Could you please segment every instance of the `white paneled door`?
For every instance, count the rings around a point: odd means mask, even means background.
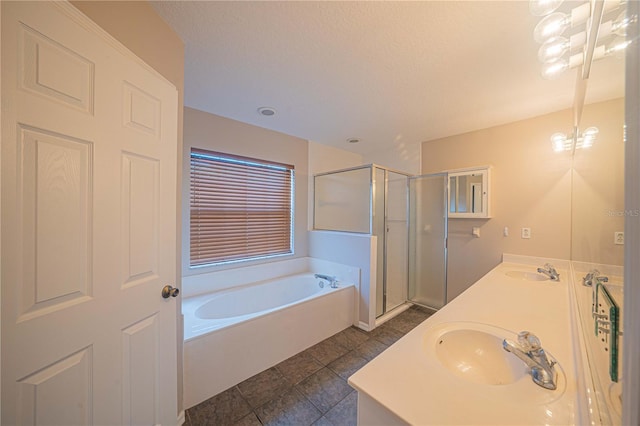
[[[176,210],[177,90],[66,2],[2,2],[2,393],[2,425],[176,424],[177,418],[176,299],[162,297],[163,286],[174,284],[176,257]]]

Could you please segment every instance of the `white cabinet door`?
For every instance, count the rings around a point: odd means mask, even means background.
[[[55,424],[59,425],[120,424],[175,424],[177,420],[176,299],[161,297],[162,287],[175,281],[176,249],[176,214],[177,90],[67,3],[41,2],[2,2],[2,424]]]

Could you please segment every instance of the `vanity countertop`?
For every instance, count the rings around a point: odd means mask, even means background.
[[[395,418],[399,424],[406,423],[415,425],[440,424],[552,424],[562,425],[583,423],[579,413],[577,384],[576,341],[572,336],[572,316],[569,287],[571,277],[567,269],[556,268],[560,274],[560,281],[536,281],[514,278],[513,270],[536,274],[536,267],[530,264],[504,262],[500,264],[459,296],[410,332],[349,378],[349,382],[359,393],[359,424],[371,423],[372,417],[360,412],[373,405],[392,414],[387,418],[377,416],[380,425]],[[475,383],[459,377],[444,367],[429,347],[435,344],[430,336],[448,328],[472,328],[480,323],[505,330],[505,337],[512,338],[517,331],[528,330],[538,336],[545,351],[558,361],[562,379],[558,381],[558,389],[551,391],[534,384],[528,373],[509,385]]]

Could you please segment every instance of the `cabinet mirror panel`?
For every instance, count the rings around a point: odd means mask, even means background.
[[[448,201],[450,218],[489,218],[489,168],[480,168],[448,173],[449,179],[449,197]]]

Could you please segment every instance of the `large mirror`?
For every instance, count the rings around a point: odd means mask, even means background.
[[[621,424],[622,394],[622,324],[624,289],[623,271],[624,249],[624,224],[626,214],[624,203],[624,95],[607,101],[586,105],[581,118],[580,130],[582,135],[590,128],[597,128],[597,135],[593,143],[586,146],[577,144],[572,157],[571,226],[571,259],[573,263],[576,295],[586,348],[586,353],[594,389],[594,403],[602,424]],[[594,62],[592,72],[599,72],[607,63]],[[623,72],[609,74],[611,80],[624,80]]]
[[[622,324],[624,288],[623,274],[625,209],[624,202],[624,98],[619,98],[608,101],[586,106],[582,120],[583,126],[598,128],[597,138],[589,148],[576,148],[573,156],[572,173],[572,207],[571,258],[573,262],[575,293],[578,301],[579,315],[587,348],[587,359],[595,389],[594,394],[598,413],[603,424],[621,424],[621,364]]]

